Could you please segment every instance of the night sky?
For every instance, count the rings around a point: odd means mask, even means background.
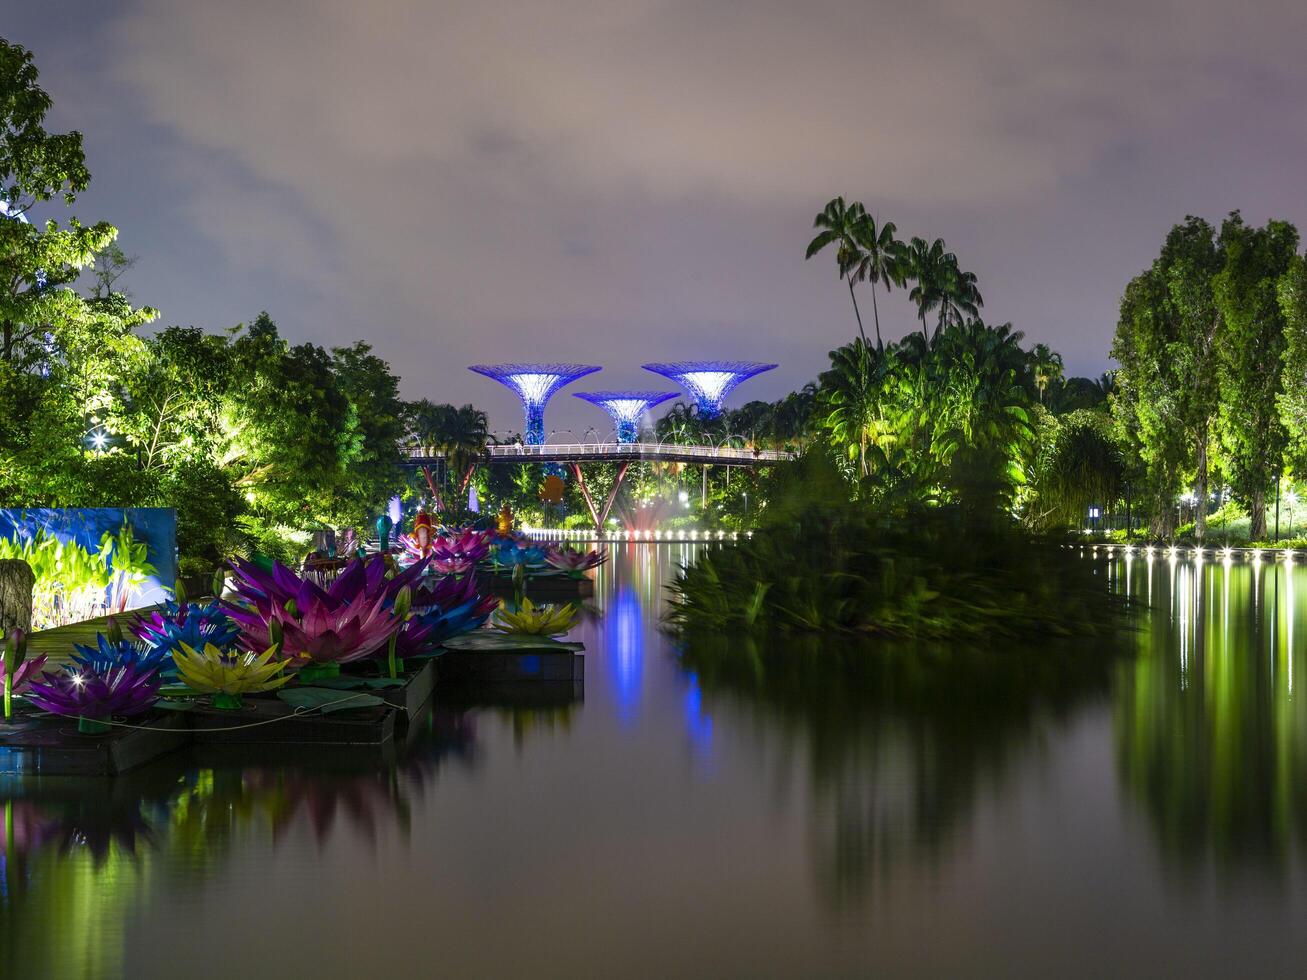
[[[1154,0],[942,0],[938,2],[610,0],[438,3],[326,0],[4,0],[0,33],[32,50],[55,107],[50,126],[83,131],[94,184],[73,209],[82,220],[111,220],[138,264],[124,282],[136,301],[161,308],[163,322],[223,329],[267,309],[290,339],[333,345],[364,338],[402,375],[405,396],[484,406],[495,429],[520,425],[512,394],[465,370],[470,362],[573,359],[606,367],[575,387],[664,386],[638,364],[700,356],[780,361],[781,368],[738,389],[731,402],[777,396],[812,379],[856,325],[830,255],[802,262],[813,213],[841,193],[911,236],[942,237],[979,279],[989,323],[1006,322],[1063,352],[1070,374],[1104,371],[1121,288],[1154,256],[1168,228],[1191,212],[1216,220],[1235,207],[1257,224],[1275,215],[1307,227],[1307,6],[1300,0],[1158,2]],[[608,424],[598,409],[561,395],[547,419],[550,428]],[[880,306],[887,340],[915,328],[901,292]]]

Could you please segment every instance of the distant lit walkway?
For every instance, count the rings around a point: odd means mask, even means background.
[[[1221,546],[1162,545],[1088,542],[1066,546],[1097,556],[1102,553],[1110,557],[1116,556],[1130,558],[1207,561],[1227,561],[1243,560],[1258,563],[1264,561],[1283,561],[1291,564],[1297,559],[1307,558],[1307,552],[1282,545],[1261,547]]]
[[[791,452],[722,446],[680,445],[669,443],[595,443],[523,445],[488,445],[482,458],[482,462],[517,463],[555,462],[560,463],[611,462],[673,462],[711,464],[735,466],[756,466],[792,462],[796,456]],[[417,448],[408,450],[408,464],[418,466],[444,462],[444,455]]]

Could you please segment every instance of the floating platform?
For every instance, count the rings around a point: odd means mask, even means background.
[[[438,669],[440,684],[487,684],[556,682],[571,683],[584,683],[584,655],[571,650],[483,651],[467,651],[447,650],[440,656]]]
[[[482,709],[500,709],[513,710],[528,709],[543,710],[567,708],[584,702],[584,680],[577,679],[556,681],[546,680],[461,683],[446,683],[438,687],[432,704],[444,709],[459,711],[472,711]]]
[[[277,698],[247,698],[242,708],[235,710],[216,709],[206,705],[199,705],[183,713],[189,724],[191,738],[198,744],[227,744],[341,746],[377,746],[387,743],[394,737],[399,710],[389,705],[369,706],[323,713],[296,713],[296,709]],[[350,691],[340,691],[342,697],[349,697]]]
[[[577,578],[561,575],[527,575],[524,585],[526,596],[535,601],[560,602],[573,602],[593,597],[595,590],[594,581],[587,577]],[[479,580],[490,592],[499,597],[508,598],[515,594],[515,587],[511,575],[494,574],[482,576]]]
[[[386,688],[368,691],[382,697],[385,702],[401,712],[402,720],[405,724],[430,700],[436,684],[437,668],[434,660],[428,658],[421,660],[409,660],[409,669],[404,675],[406,682],[403,687]]]
[[[90,735],[79,733],[76,721],[51,715],[25,712],[10,725],[0,724],[0,774],[26,774],[56,776],[113,776],[128,772],[185,746],[191,740],[187,720],[183,712],[155,711],[123,723],[134,727],[112,727],[107,733]]]

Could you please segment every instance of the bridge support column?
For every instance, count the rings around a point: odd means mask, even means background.
[[[596,530],[602,532],[630,466],[630,461],[620,464],[614,484],[601,511],[596,508],[595,503],[585,479],[579,462],[574,462],[570,464],[588,509]]]

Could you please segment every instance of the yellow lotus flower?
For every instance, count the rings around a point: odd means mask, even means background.
[[[495,615],[494,627],[506,633],[551,636],[561,635],[571,629],[575,623],[579,610],[578,605],[570,604],[561,607],[550,604],[535,606],[530,599],[524,598],[517,612],[510,611],[503,602]]]
[[[275,690],[289,681],[292,675],[284,674],[286,661],[275,659],[276,647],[270,648],[261,655],[242,651],[226,653],[212,644],[206,644],[203,653],[199,653],[185,643],[180,643],[172,654],[182,680],[196,692],[223,697],[224,701],[248,693],[257,693]]]

